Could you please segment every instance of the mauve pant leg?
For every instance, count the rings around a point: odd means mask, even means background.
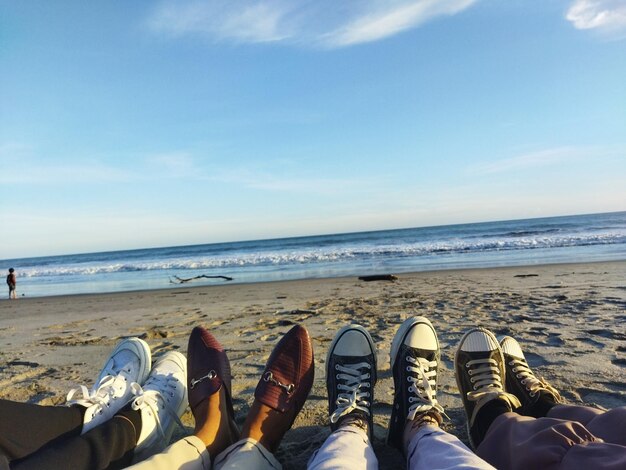
[[[605,411],[600,410],[588,407],[572,405],[558,405],[549,410],[548,417],[573,421],[576,421],[584,425],[594,436],[603,440],[608,443],[626,446],[626,407],[620,407]]]
[[[566,421],[547,417],[538,419],[522,416],[515,413],[505,413],[496,419],[489,429],[484,439],[477,449],[477,455],[499,469],[555,469],[562,468],[562,462],[572,448],[581,447],[599,441],[579,422]],[[594,467],[584,465],[581,467],[589,470]],[[595,454],[592,460],[596,460]]]

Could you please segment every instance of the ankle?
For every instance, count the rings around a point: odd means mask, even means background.
[[[198,404],[193,411],[196,424],[194,431],[194,435],[202,440],[211,456],[215,457],[222,451],[237,440],[237,436],[233,434],[229,421],[228,414],[226,407],[226,398],[223,386],[219,391]]]
[[[558,404],[554,396],[550,393],[542,392],[538,392],[540,393],[539,397],[536,402],[528,406],[524,406],[520,408],[517,412],[521,415],[528,416],[536,418],[546,417],[551,408]]]
[[[248,413],[248,415],[242,429],[241,435],[241,439],[250,438],[255,440],[272,453],[276,451],[284,435],[291,425],[292,420],[282,413],[271,408],[259,402],[255,399]]]
[[[412,439],[419,431],[422,427],[427,425],[439,427],[443,420],[441,414],[436,411],[428,411],[415,416],[415,419],[406,422],[403,434],[403,447],[405,454]]]
[[[503,414],[511,411],[510,405],[505,401],[501,399],[493,399],[483,405],[476,415],[476,417],[470,429],[471,438],[474,445],[476,448],[481,443],[490,427],[497,417]]]
[[[355,427],[363,430],[366,434],[370,435],[370,430],[368,418],[364,415],[360,413],[351,413],[339,419],[337,425],[337,429],[345,427]]]

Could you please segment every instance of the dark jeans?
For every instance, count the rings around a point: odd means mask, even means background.
[[[65,407],[61,406],[43,406],[0,399],[0,470],[61,469],[86,470],[123,468],[131,464],[133,451],[136,444],[136,435],[140,433],[141,420],[139,412],[126,408],[110,420],[82,435],[81,432],[85,408],[80,406]]]

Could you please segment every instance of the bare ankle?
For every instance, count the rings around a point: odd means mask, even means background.
[[[249,411],[248,415],[242,429],[242,438],[251,438],[258,442],[271,452],[275,452],[283,436],[290,427],[291,419],[285,417],[285,414],[281,413],[255,400]]]
[[[233,433],[230,425],[226,408],[226,398],[223,386],[219,392],[212,395],[206,400],[197,405],[194,411],[194,416],[196,423],[194,435],[202,440],[211,456],[214,457],[237,440],[237,436]]]

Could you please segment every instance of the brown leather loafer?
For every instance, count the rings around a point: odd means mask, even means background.
[[[231,369],[229,360],[222,346],[216,338],[204,328],[198,326],[193,329],[189,338],[187,354],[187,376],[189,405],[193,411],[203,401],[224,387],[227,401],[227,409],[231,426],[235,428],[234,413],[231,396]]]
[[[314,364],[313,351],[309,335],[306,329],[299,325],[297,325],[287,332],[275,347],[267,363],[261,378],[255,391],[255,398],[260,402],[281,413],[292,412],[294,421],[306,400],[314,380]]]

